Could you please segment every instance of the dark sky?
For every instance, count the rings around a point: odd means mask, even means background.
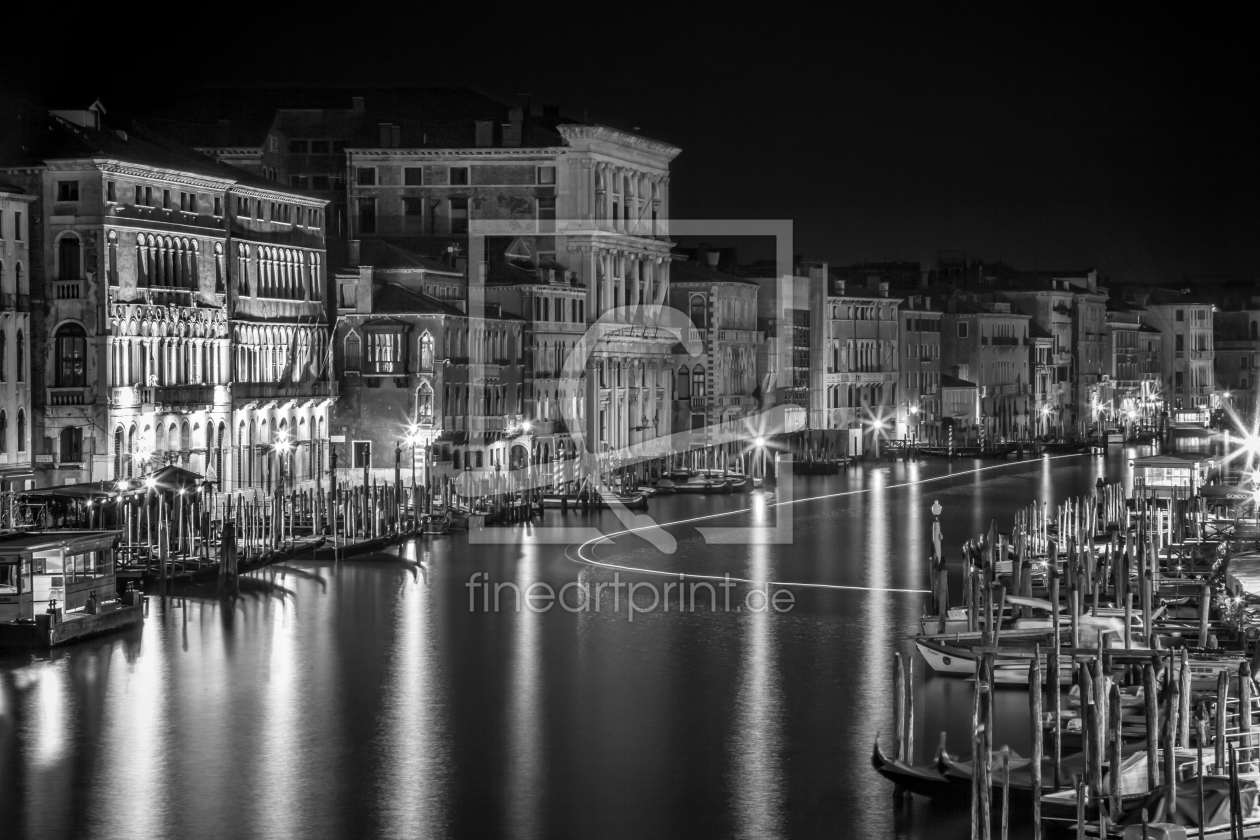
[[[672,191],[675,218],[790,218],[795,224],[794,252],[838,263],[891,259],[930,260],[940,249],[960,250],[1030,268],[1095,268],[1119,281],[1177,282],[1189,276],[1260,276],[1260,229],[1255,51],[1243,19],[1161,19],[1153,6],[1116,21],[1080,15],[1060,19],[925,17],[907,8],[891,20],[786,13],[741,18],[733,6],[684,19],[664,8],[618,5],[517,9],[510,18],[493,7],[466,7],[465,17],[438,18],[427,16],[408,21],[381,15],[355,23],[350,11],[272,26],[224,24],[224,42],[212,51],[157,47],[151,61],[130,61],[135,33],[123,34],[113,61],[83,53],[83,68],[61,61],[87,95],[127,102],[160,97],[192,84],[395,85],[468,85],[507,99],[519,94],[678,144]]]

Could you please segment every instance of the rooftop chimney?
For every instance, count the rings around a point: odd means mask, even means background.
[[[880,281],[878,284],[878,292],[881,297],[888,297],[890,285],[889,281]]]
[[[719,261],[721,255],[719,251],[709,251],[706,256],[709,269],[717,271]]]
[[[524,113],[521,108],[514,108],[509,111],[509,121],[503,125],[502,142],[503,147],[518,147],[522,144]]]
[[[355,267],[359,265],[361,257],[361,241],[357,239],[352,239],[348,241],[348,260],[350,266]]]
[[[355,113],[364,113],[366,109],[364,96],[352,96],[352,111]]]
[[[491,120],[475,120],[475,147],[491,147],[493,144],[493,130],[494,122]]]

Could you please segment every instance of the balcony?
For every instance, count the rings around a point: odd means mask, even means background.
[[[48,404],[52,406],[78,406],[86,404],[89,389],[85,387],[60,387],[47,389]]]
[[[134,389],[141,403],[169,409],[200,410],[207,410],[214,405],[214,386],[173,386],[171,387],[142,387]]]
[[[1191,350],[1189,357],[1191,360],[1204,361],[1210,361],[1214,359],[1214,350],[1203,350]]]
[[[707,396],[691,396],[689,399],[690,408],[694,410],[697,409],[704,409],[712,405],[712,398]]]
[[[58,301],[67,300],[78,300],[84,298],[84,285],[82,280],[71,280],[69,281],[52,281],[53,299]]]
[[[994,336],[991,340],[992,345],[997,346],[1020,346],[1020,340],[1018,337],[1008,336]]]
[[[292,399],[305,398],[336,398],[338,384],[324,381],[308,383],[297,384],[263,383],[237,383],[232,386],[232,396],[235,401]]]

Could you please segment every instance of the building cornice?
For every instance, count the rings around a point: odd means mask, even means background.
[[[417,148],[399,148],[381,149],[377,148],[345,149],[347,155],[362,160],[387,160],[395,158],[495,158],[509,160],[544,157],[549,158],[570,154],[571,150],[560,147],[534,147],[530,148],[508,147],[495,147],[477,148],[449,148],[439,149]]]
[[[608,143],[659,157],[667,161],[671,160],[681,153],[681,148],[659,141],[654,140],[599,124],[564,124],[557,126],[558,133],[571,145],[576,141],[591,141]]]

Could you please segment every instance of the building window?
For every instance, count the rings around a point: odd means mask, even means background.
[[[356,167],[356,184],[360,186],[376,186],[376,171],[375,167]]]
[[[403,172],[404,178],[403,182],[405,186],[422,186],[424,182],[423,179],[423,167],[404,167]]]
[[[697,365],[693,368],[692,375],[692,395],[695,397],[704,397],[706,394],[706,379],[704,370],[702,366]]]
[[[14,216],[14,237],[15,241],[23,241],[23,232],[22,228],[23,214],[19,211],[15,211]]]
[[[434,362],[434,341],[431,335],[427,332],[421,336],[420,343],[420,370],[425,371],[432,371]]]
[[[68,235],[61,238],[58,243],[58,251],[60,275],[60,279],[64,281],[76,281],[81,279],[80,270],[80,244],[78,238],[72,235]]]
[[[468,198],[452,198],[450,201],[450,232],[453,234],[464,234],[468,233],[469,227]]]
[[[79,201],[79,182],[76,180],[72,181],[57,181],[57,201],[66,202]]]
[[[25,381],[25,359],[24,332],[19,330],[17,334],[16,345],[16,379],[19,383]]]
[[[308,140],[289,140],[289,152],[292,154],[306,154],[308,151]]]
[[[469,167],[449,167],[449,185],[469,185]]]
[[[1183,322],[1185,319],[1185,315],[1184,310],[1179,309],[1175,311],[1175,320],[1178,322]]]
[[[106,200],[109,202],[117,202],[116,193],[116,181],[108,181],[106,184]]]
[[[56,387],[84,387],[86,383],[86,337],[83,327],[77,324],[66,324],[58,330],[55,341],[56,369]]]
[[[555,198],[539,198],[537,203],[538,233],[554,233],[556,228],[556,202]]]
[[[403,203],[404,225],[408,232],[413,232],[418,233],[422,232],[423,219],[424,199],[420,198],[404,198]]]
[[[433,420],[433,393],[431,387],[426,383],[422,384],[418,395],[417,406],[417,418],[419,423],[424,424],[431,424]]]
[[[1175,350],[1179,352],[1184,351],[1184,335],[1178,334],[1175,337]]]
[[[368,361],[371,367],[371,372],[378,373],[394,373],[402,371],[402,336],[398,333],[369,332],[367,337],[368,341]]]
[[[968,338],[968,323],[959,321],[957,325],[957,338]]]
[[[374,198],[361,198],[357,200],[359,224],[359,233],[374,234],[376,231],[376,202]]]
[[[7,416],[5,411],[0,410],[0,453],[8,452],[7,429]]]
[[[7,334],[2,330],[0,330],[0,382],[7,382]]]
[[[552,185],[556,184],[556,166],[539,166],[537,169],[537,184],[542,185]]]
[[[694,326],[698,329],[705,329],[706,319],[706,309],[704,297],[698,295],[690,297],[690,316]]]
[[[345,339],[345,369],[348,371],[359,371],[361,366],[361,342],[359,336],[352,334]]]
[[[676,394],[676,398],[682,400],[689,399],[691,395],[690,382],[690,371],[684,366],[679,371],[678,376]]]
[[[60,461],[65,462],[79,462],[83,461],[82,452],[82,429],[78,427],[66,427],[60,435]],[[121,435],[121,428],[116,435],[117,442]]]
[[[171,191],[168,189],[163,189],[163,193],[162,206],[165,209],[171,209]]]

